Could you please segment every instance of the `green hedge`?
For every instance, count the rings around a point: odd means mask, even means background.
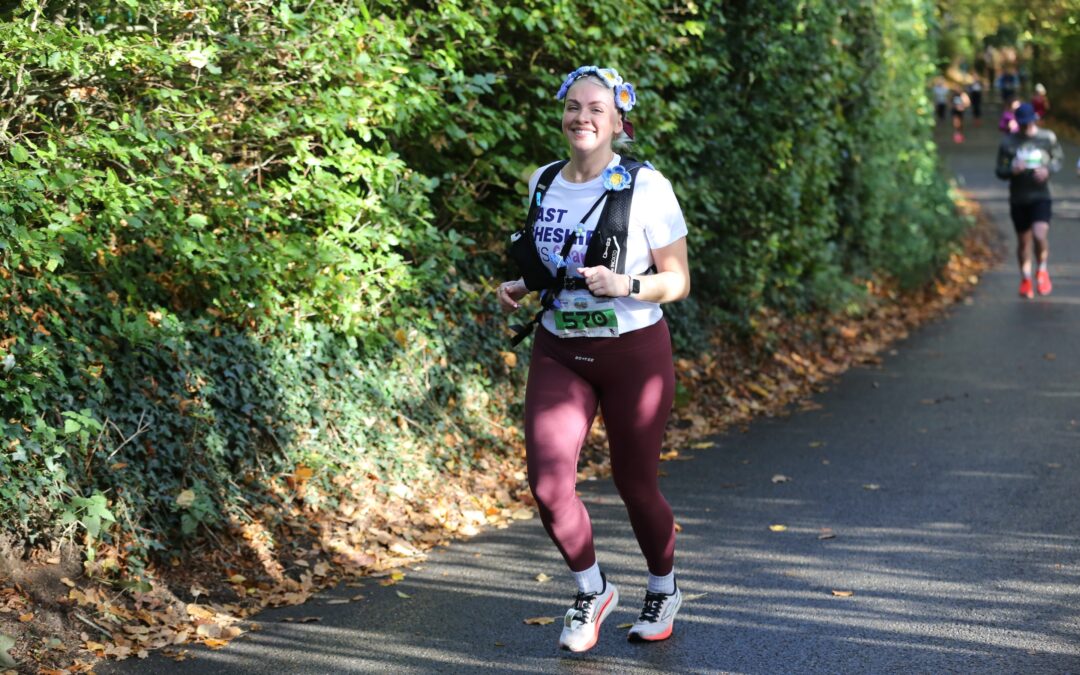
[[[929,0],[686,2],[424,2],[278,3],[265,0],[36,3],[28,0],[0,23],[0,76],[8,88],[0,107],[0,405],[5,442],[0,458],[0,524],[30,542],[82,525],[94,538],[126,542],[139,560],[151,549],[172,549],[198,530],[244,514],[266,499],[266,485],[303,464],[325,483],[346,470],[411,481],[472,464],[486,453],[506,451],[519,410],[525,359],[512,367],[490,286],[509,275],[501,239],[523,216],[527,175],[536,165],[564,154],[555,91],[565,72],[585,61],[617,67],[639,89],[637,156],[650,159],[674,182],[690,224],[695,297],[672,310],[680,348],[701,346],[715,328],[747,328],[745,317],[764,305],[796,312],[859,301],[859,280],[878,274],[920,284],[940,265],[959,232],[932,144],[923,84],[930,71]]]

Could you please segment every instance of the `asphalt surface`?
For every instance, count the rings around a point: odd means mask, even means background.
[[[263,628],[218,651],[193,647],[189,660],[177,663],[162,656],[100,665],[98,673],[761,673],[1080,673],[1080,222],[1080,180],[1072,173],[1079,149],[1066,144],[1066,168],[1055,177],[1055,218],[1051,233],[1054,295],[1022,301],[1012,257],[985,276],[972,297],[892,348],[879,365],[852,369],[816,398],[822,409],[754,422],[749,431],[718,436],[712,449],[689,451],[694,460],[666,463],[663,487],[681,525],[676,565],[686,601],[670,641],[649,645],[626,643],[623,625],[635,619],[644,591],[645,567],[610,481],[586,482],[580,488],[594,518],[601,563],[624,598],[591,652],[574,655],[556,649],[560,625],[524,625],[525,617],[561,616],[573,597],[572,581],[536,518],[441,549],[394,587],[341,588],[301,606],[267,611],[256,618]],[[953,145],[943,129],[939,136],[948,164],[1012,243],[1006,188],[992,173],[998,134],[991,119],[962,145]],[[359,593],[366,599],[345,605],[326,602]],[[313,616],[318,623],[285,623],[281,619]],[[775,474],[789,476],[791,482],[772,483]],[[545,584],[534,580],[540,572],[553,578]],[[819,539],[824,527],[836,537]]]

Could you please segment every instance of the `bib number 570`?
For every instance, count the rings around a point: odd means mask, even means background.
[[[568,330],[599,327],[606,327],[613,324],[615,319],[614,312],[610,310],[604,311],[594,310],[596,311],[579,311],[557,312],[555,316],[557,329]]]

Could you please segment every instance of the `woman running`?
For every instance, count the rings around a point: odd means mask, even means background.
[[[672,510],[660,491],[658,481],[659,455],[675,389],[670,335],[659,304],[684,299],[690,290],[685,221],[670,182],[657,171],[616,154],[612,144],[632,139],[633,131],[625,116],[636,103],[636,92],[612,69],[585,66],[569,73],[555,98],[563,101],[562,132],[569,146],[569,160],[539,168],[529,182],[535,220],[530,229],[538,256],[558,284],[544,287],[543,310],[533,347],[525,403],[525,430],[529,481],[544,527],[563,556],[579,590],[565,617],[559,643],[562,648],[577,652],[588,650],[596,644],[602,622],[618,603],[618,592],[597,563],[589,514],[575,491],[579,453],[599,406],[606,425],[613,477],[648,568],[647,587],[640,615],[629,631],[630,641],[655,641],[669,638],[682,599],[674,574],[675,529]],[[513,312],[530,289],[524,277],[499,285],[498,298],[504,311]],[[615,206],[627,190],[631,198],[628,212]]]

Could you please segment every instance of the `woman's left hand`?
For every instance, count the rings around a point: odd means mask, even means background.
[[[577,268],[577,272],[585,278],[588,289],[592,295],[600,297],[623,297],[628,295],[630,286],[629,276],[612,273],[608,268],[600,266]]]

